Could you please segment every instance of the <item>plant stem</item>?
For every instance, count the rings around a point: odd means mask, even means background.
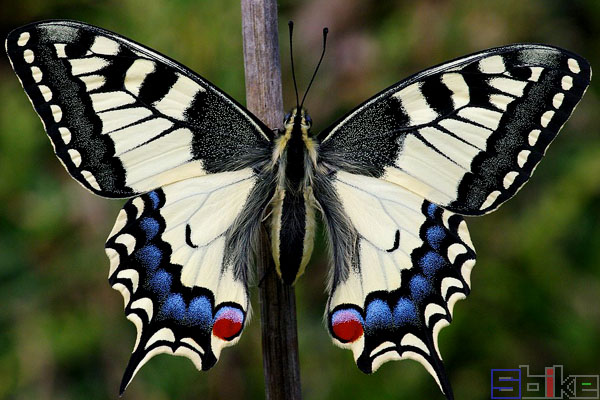
[[[261,322],[266,400],[300,400],[301,396],[296,319],[295,296],[294,288],[283,284],[275,272],[271,254],[267,230],[263,229],[261,235],[261,247],[257,259],[258,279],[261,283],[259,290],[259,298],[261,313]],[[241,0],[247,108],[270,127],[278,128],[283,118],[283,108],[277,22],[277,0]]]

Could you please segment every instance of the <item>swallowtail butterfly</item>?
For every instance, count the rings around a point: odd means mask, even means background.
[[[72,177],[94,194],[110,198],[128,198],[105,245],[110,264],[109,283],[124,296],[126,317],[137,326],[137,340],[120,389],[124,390],[141,366],[159,352],[188,357],[198,369],[207,370],[215,364],[223,348],[237,343],[249,317],[248,279],[260,224],[267,218],[277,271],[284,282],[292,285],[304,270],[312,252],[316,214],[322,216],[331,246],[331,277],[325,321],[336,345],[352,350],[359,369],[370,374],[386,361],[410,358],[423,364],[449,399],[453,396],[442,363],[437,340],[440,329],[451,323],[454,303],[468,295],[475,254],[463,216],[480,216],[498,208],[524,185],[583,95],[591,79],[590,65],[581,56],[547,45],[520,44],[486,50],[422,71],[378,93],[316,136],[311,133],[311,119],[299,105],[286,116],[283,129],[275,132],[211,83],[171,59],[115,33],[78,22],[57,20],[31,24],[10,32],[5,46],[13,67],[42,122],[58,157]]]

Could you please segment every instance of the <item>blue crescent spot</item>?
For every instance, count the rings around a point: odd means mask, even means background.
[[[171,293],[166,299],[163,304],[161,308],[161,312],[162,316],[174,319],[181,321],[186,318],[186,305],[184,300],[180,293]]]
[[[419,261],[419,265],[427,277],[431,277],[435,275],[435,273],[445,266],[447,265],[446,260],[439,254],[432,251],[428,251]]]
[[[334,325],[350,321],[357,321],[364,325],[364,321],[360,313],[355,309],[351,308],[349,309],[345,309],[337,310],[331,317],[331,321],[332,325]]]
[[[379,329],[384,329],[390,326],[392,322],[392,316],[390,308],[386,302],[380,299],[375,299],[370,302],[366,309],[366,315],[365,322],[366,330],[371,331]]]
[[[431,285],[425,277],[421,275],[416,275],[411,278],[409,285],[412,298],[418,301],[423,300],[427,295],[431,293]]]
[[[160,264],[162,260],[162,251],[154,245],[146,245],[138,250],[135,254],[136,258],[148,269],[152,271],[156,270]]]
[[[203,329],[207,329],[211,328],[212,324],[212,306],[210,300],[204,296],[199,296],[201,297],[196,297],[191,300],[188,310],[188,317],[192,325],[196,325],[202,327]]]
[[[429,217],[429,218],[434,219],[435,217],[435,213],[438,207],[434,204],[429,204],[429,205],[427,209],[427,213]]]
[[[237,308],[228,306],[224,306],[217,312],[214,318],[214,321],[224,318],[226,318],[234,322],[243,323],[243,315],[242,311]]]
[[[172,275],[163,269],[159,269],[155,274],[151,275],[148,281],[148,284],[151,290],[162,298],[170,292],[172,283]]]
[[[446,234],[444,229],[440,226],[432,226],[427,229],[426,236],[428,242],[431,247],[436,250],[439,250],[441,243],[441,241],[445,238]]]
[[[152,208],[155,209],[158,207],[159,203],[159,198],[158,194],[154,191],[148,193],[148,197],[149,197],[152,203]]]
[[[394,309],[393,313],[394,325],[401,326],[411,324],[417,324],[419,321],[417,312],[417,308],[413,302],[406,298],[400,298],[397,303]]]
[[[150,241],[151,240],[158,234],[160,227],[158,222],[156,219],[148,217],[144,217],[140,222],[140,227],[145,231],[146,235],[146,241]]]

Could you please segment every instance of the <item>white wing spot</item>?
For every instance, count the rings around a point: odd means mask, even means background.
[[[453,265],[455,261],[457,256],[463,254],[467,252],[467,248],[461,243],[454,243],[448,247],[447,254],[448,259]]]
[[[527,79],[530,81],[537,82],[539,79],[544,68],[542,67],[530,67],[531,71],[531,76]]]
[[[96,190],[100,191],[101,189],[96,179],[93,174],[89,171],[85,170],[82,170],[81,172],[83,176],[90,185],[90,186]]]
[[[22,33],[21,33],[18,39],[17,44],[18,46],[22,46],[21,47],[26,45],[30,37],[30,33],[28,32],[24,32]]]
[[[155,70],[155,63],[149,60],[145,59],[136,59],[131,66],[127,71],[124,82],[125,88],[134,95],[137,96],[142,85],[142,84],[148,75]]]
[[[462,264],[461,271],[461,275],[469,288],[470,286],[470,276],[472,269],[473,268],[475,264],[475,260],[474,259],[470,259],[466,261]]]
[[[95,111],[99,113],[105,111],[126,105],[131,104],[135,102],[135,98],[127,93],[122,91],[116,91],[114,92],[104,92],[94,93],[90,95],[92,101],[92,105]]]
[[[190,338],[184,338],[180,340],[182,343],[186,343],[193,347],[195,349],[201,354],[204,354],[205,352],[203,349],[197,342]]]
[[[452,132],[453,134],[481,150],[485,150],[487,140],[493,131],[474,124],[449,118],[449,119],[440,120],[439,125]]]
[[[513,97],[500,94],[492,94],[489,98],[491,104],[503,111],[506,111],[508,104],[510,104],[514,99]]]
[[[519,167],[523,168],[523,167],[526,163],[531,152],[528,150],[521,150],[518,155],[517,160]]]
[[[34,54],[32,50],[28,49],[23,52],[24,60],[28,63],[32,63],[34,60]]]
[[[46,102],[50,101],[52,98],[52,92],[48,86],[44,85],[38,85],[39,89],[43,97]]]
[[[116,130],[108,134],[114,142],[115,150],[115,155],[119,156],[123,153],[151,140],[158,136],[168,129],[172,127],[173,123],[165,118],[154,118],[138,124],[132,125],[125,128]]]
[[[124,245],[125,246],[127,250],[127,254],[130,255],[133,251],[135,249],[136,241],[135,237],[130,234],[125,233],[119,236],[115,239],[115,243],[119,243]]]
[[[132,205],[136,207],[137,212],[136,215],[136,219],[139,219],[145,209],[144,202],[141,197],[137,197],[132,201]]]
[[[486,199],[482,205],[481,204],[480,210],[483,210],[489,208],[496,200],[501,193],[500,191],[496,190],[492,192],[491,192]]]
[[[458,229],[458,233],[459,237],[468,247],[472,248],[474,247],[472,241],[471,241],[466,221],[462,220],[459,224]]]
[[[452,317],[454,307],[457,301],[467,298],[465,294],[460,292],[455,292],[449,297],[447,301],[448,301],[447,305],[451,315]]]
[[[571,72],[577,74],[581,71],[580,68],[578,61],[572,58],[569,58],[568,61],[568,66]]]
[[[127,270],[122,270],[117,274],[117,278],[130,280],[132,284],[132,291],[134,294],[137,290],[139,285],[139,274],[136,270],[132,269],[125,269]],[[133,302],[132,304],[132,309],[133,307]],[[110,249],[113,250],[114,252],[114,249]]]
[[[178,74],[178,79],[162,99],[154,103],[157,110],[165,115],[182,120],[186,111],[191,105],[197,93],[206,90],[200,86],[200,85],[184,75]]]
[[[107,55],[116,55],[119,51],[119,45],[117,42],[107,38],[103,36],[96,36],[93,44],[90,49],[93,53]]]
[[[163,328],[159,330],[153,335],[152,335],[146,344],[145,349],[147,349],[156,342],[161,341],[174,342],[175,340],[175,336],[172,330],[168,328]]]
[[[490,129],[495,130],[498,128],[499,123],[503,113],[484,108],[476,107],[467,107],[459,110],[458,115],[469,120],[479,124]]]
[[[121,283],[117,282],[111,287],[120,292],[123,298],[124,302],[124,306],[125,308],[128,304],[130,300],[131,294],[128,288]],[[140,319],[134,314],[129,314],[138,318],[138,323],[137,321],[136,326],[140,325],[139,326],[140,332],[142,327],[142,323]]]
[[[534,146],[536,144],[538,139],[541,132],[539,129],[535,129],[531,131],[528,137],[528,141],[530,146]]]
[[[432,316],[437,314],[446,315],[446,310],[442,307],[439,305],[435,303],[431,303],[426,306],[424,314],[424,318],[427,326],[429,326],[429,321],[431,317]]]
[[[120,263],[120,257],[118,252],[111,248],[107,247],[106,246],[105,251],[106,254],[109,259],[110,264],[109,271],[109,279],[110,277],[118,267]],[[125,303],[126,307],[127,303]]]
[[[424,353],[430,355],[429,350],[423,341],[416,336],[412,334],[408,333],[408,334],[404,335],[400,343],[401,346],[411,346],[416,347],[422,350]]]
[[[514,96],[518,97],[522,96],[527,83],[522,81],[517,80],[504,77],[497,77],[489,80],[488,82],[490,86],[501,91]]]
[[[57,57],[60,58],[66,58],[67,56],[65,50],[66,44],[60,43],[56,43],[58,44],[54,44],[55,50],[56,48]]]
[[[414,83],[404,88],[393,95],[393,97],[400,101],[401,106],[409,118],[409,125],[418,125],[430,122],[436,119],[439,115],[429,106],[425,97],[420,90],[421,83]]]
[[[503,58],[499,55],[495,55],[493,56],[487,57],[479,61],[479,65],[478,66],[479,70],[483,73],[490,74],[500,74],[505,71],[505,67]]]
[[[460,289],[464,288],[462,283],[459,279],[452,277],[447,277],[442,280],[441,285],[441,293],[443,298],[446,299],[448,290],[452,287],[456,287]],[[458,244],[459,246],[460,244],[456,243],[449,247],[451,247]],[[462,246],[464,250],[463,252],[465,252],[464,246],[461,245]]]
[[[32,76],[35,82],[38,83],[41,81],[43,75],[41,71],[38,67],[34,66],[32,66],[31,69]]]
[[[71,159],[75,166],[75,167],[79,167],[81,163],[82,160],[81,155],[77,150],[73,149],[69,149],[68,152],[69,155]]]
[[[573,81],[572,77],[568,76],[564,76],[561,81],[561,86],[563,90],[567,91],[571,89],[573,85]]]
[[[105,84],[105,77],[100,75],[85,75],[80,77],[80,78],[84,83],[86,85],[86,89],[88,92],[92,91],[101,87]]]
[[[152,115],[152,111],[146,108],[140,107],[133,107],[130,108],[106,111],[98,114],[102,122],[102,133],[106,134],[134,123],[140,120],[148,117]]]
[[[144,297],[137,300],[133,302],[132,303],[130,307],[132,309],[141,309],[146,312],[149,322],[152,318],[153,314],[153,309],[154,309],[152,301],[148,297]],[[116,276],[119,277],[123,273],[120,273]]]
[[[69,129],[65,127],[60,127],[59,130],[59,132],[63,141],[65,144],[69,144],[71,140],[72,135]]]
[[[547,111],[542,115],[541,119],[541,123],[542,127],[546,128],[554,115],[554,111]]]
[[[519,173],[515,171],[509,171],[505,176],[503,180],[503,185],[505,189],[508,189],[513,183],[515,179],[518,175]]]
[[[553,104],[554,108],[558,109],[561,106],[564,99],[564,94],[559,92],[553,98]]]
[[[446,319],[440,319],[433,327],[432,334],[434,342],[434,346],[437,354],[440,359],[441,359],[441,355],[439,350],[438,341],[439,331],[450,324]]]
[[[455,108],[457,109],[464,106],[468,104],[470,100],[469,88],[464,79],[462,75],[458,73],[446,73],[441,76],[441,81],[452,93],[451,97]]]
[[[71,65],[73,75],[81,75],[94,72],[104,67],[110,63],[108,61],[100,57],[91,57],[87,58],[74,59],[68,60]]]
[[[55,122],[59,122],[62,118],[62,109],[57,105],[51,105],[50,108],[54,118]]]

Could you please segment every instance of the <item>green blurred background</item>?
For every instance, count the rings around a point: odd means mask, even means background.
[[[119,381],[135,339],[135,328],[124,318],[122,297],[107,284],[108,263],[102,246],[122,203],[93,197],[68,176],[54,156],[41,126],[5,57],[0,57],[0,350],[0,399],[116,399]],[[599,85],[594,83],[529,184],[496,214],[468,221],[479,259],[472,276],[473,293],[456,307],[454,323],[440,335],[440,345],[457,399],[489,399],[490,369],[530,364],[533,372],[542,373],[542,367],[562,363],[567,374],[600,374],[600,138]],[[305,87],[320,52],[322,26],[330,27],[329,50],[307,102],[317,131],[366,98],[406,76],[434,64],[481,49],[516,42],[539,42],[565,47],[588,58],[594,68],[600,56],[600,2],[596,0],[427,1],[372,2],[353,0],[315,0],[299,2],[281,1],[279,13],[285,107],[294,105],[287,39],[287,20],[296,22],[295,52],[300,89]],[[240,5],[236,0],[201,1],[83,0],[26,0],[1,4],[0,31],[2,37],[19,25],[47,18],[72,18],[105,27],[156,49],[190,67],[245,104]],[[300,357],[304,397],[308,399],[443,399],[433,380],[417,362],[386,363],[375,375],[367,376],[357,370],[350,352],[333,347],[322,322],[327,264],[321,235],[310,267],[297,286]],[[198,373],[189,360],[161,355],[143,367],[123,398],[128,399],[259,399],[264,397],[259,322],[256,316],[236,346],[223,352],[220,362],[209,373]],[[255,311],[259,307],[253,292]]]

